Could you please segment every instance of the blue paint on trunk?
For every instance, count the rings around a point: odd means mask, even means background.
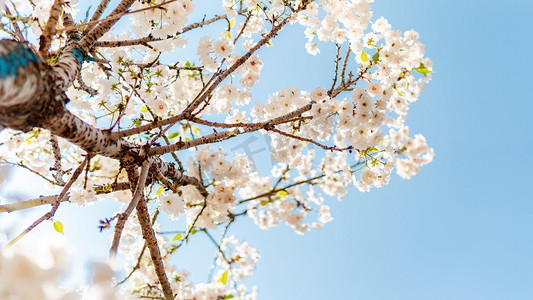
[[[82,50],[78,48],[74,48],[72,51],[72,55],[75,57],[78,62],[80,66],[81,67],[86,58],[86,57]]]
[[[18,70],[21,66],[24,69],[28,68],[30,63],[36,65],[41,62],[40,58],[36,55],[29,49],[22,44],[19,44],[14,50],[10,52],[3,56],[0,56],[0,78],[5,78],[11,76],[15,76],[18,74]]]

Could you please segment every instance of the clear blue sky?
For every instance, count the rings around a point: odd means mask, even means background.
[[[340,203],[335,200],[330,201],[334,221],[321,230],[315,230],[303,236],[296,235],[284,225],[268,231],[261,231],[249,222],[242,222],[232,227],[232,232],[258,249],[262,256],[254,275],[247,281],[248,285],[258,284],[260,300],[318,299],[409,300],[424,299],[533,299],[533,199],[528,188],[533,184],[533,158],[529,153],[533,143],[531,115],[533,105],[530,93],[533,45],[531,40],[533,8],[533,1],[467,1],[377,0],[373,5],[375,17],[384,16],[395,29],[405,30],[414,29],[419,32],[428,56],[435,62],[433,81],[427,85],[418,102],[411,105],[407,122],[412,133],[423,133],[436,153],[435,160],[409,181],[395,176],[388,186],[363,194],[354,190]],[[259,53],[266,63],[262,75],[264,93],[268,94],[290,83],[305,88],[331,84],[331,54],[324,50],[320,57],[306,56],[303,49],[304,39],[298,26],[281,33],[278,38],[279,48],[273,47]],[[109,241],[106,235],[97,233],[96,224],[106,203],[98,203],[82,213],[75,207],[61,207],[57,216],[67,229],[83,223],[84,231],[74,234],[73,243],[83,247],[89,240],[94,241],[84,254],[106,258]],[[207,241],[198,241],[193,247],[199,258],[178,262],[195,273],[194,281],[205,280],[214,250]]]
[[[533,144],[531,113],[533,109],[533,97],[530,93],[533,45],[531,40],[533,8],[533,1],[468,1],[378,0],[373,5],[376,17],[385,16],[394,28],[404,30],[414,29],[419,32],[427,54],[434,60],[436,73],[419,100],[411,106],[407,122],[412,132],[422,132],[436,152],[435,160],[411,180],[402,180],[396,176],[387,187],[362,194],[354,191],[341,203],[333,202],[332,214],[335,220],[320,231],[314,231],[302,237],[280,228],[265,232],[250,230],[247,239],[261,251],[262,257],[252,281],[260,286],[260,299],[354,299],[375,300],[398,299],[533,299],[533,198],[529,189],[533,183],[533,160],[529,152]],[[316,69],[306,70],[323,78],[329,78],[330,70]]]

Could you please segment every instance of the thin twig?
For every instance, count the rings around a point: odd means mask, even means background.
[[[11,22],[15,31],[15,35],[16,39],[20,42],[22,42],[25,40],[19,27],[17,23],[16,24],[16,19],[12,14],[7,5],[5,5],[4,8],[6,13],[5,15]]]
[[[355,148],[354,147],[350,145],[350,146],[342,148],[338,148],[337,146],[330,146],[324,145],[313,140],[313,139],[297,136],[296,135],[285,132],[273,127],[266,129],[269,131],[275,132],[282,135],[286,136],[290,138],[311,143],[320,147],[324,149],[324,150],[337,151],[343,151],[352,150]]]
[[[239,201],[239,205],[240,204],[255,200],[265,197],[269,197],[273,195],[274,195],[280,191],[285,191],[288,189],[305,183],[312,184],[314,180],[320,179],[326,176],[326,175],[327,174],[323,173],[321,174],[316,176],[308,179],[295,182],[286,186],[277,188],[273,188],[271,191],[267,192]],[[350,165],[350,169],[353,169],[365,163],[362,161],[360,161],[351,166]],[[334,172],[332,173],[339,173],[344,171],[342,170],[338,170]]]
[[[231,271],[231,268],[232,262],[227,258],[225,254],[222,250],[221,248],[221,244],[223,240],[223,237],[218,244],[217,242],[211,234],[205,228],[201,230],[207,235],[209,239],[215,246],[220,254],[228,265],[228,267]],[[218,255],[215,255],[214,261],[211,268],[210,273],[208,280],[209,283],[212,279],[212,274],[214,270],[214,268],[216,264],[216,260]]]
[[[345,74],[347,66],[348,59],[351,52],[351,49],[349,44],[347,50],[344,60],[343,67],[341,73],[341,78],[342,82],[346,82],[345,78]]]
[[[27,166],[21,163],[14,163],[6,161],[0,161],[0,166],[3,165],[10,165],[20,167],[29,171],[39,176],[40,177],[53,185],[57,185],[58,183],[46,177],[38,172],[39,171],[34,170]]]
[[[20,234],[6,245],[6,248],[11,246],[14,244],[34,228],[42,222],[49,219],[53,217],[63,199],[66,195],[67,192],[79,176],[87,163],[88,163],[87,157],[77,168],[67,183],[62,190],[52,208],[50,212],[47,213],[37,220],[27,228]]]
[[[231,266],[231,264],[225,256],[223,252],[220,247],[220,246],[226,235],[231,224],[234,222],[235,218],[233,217],[232,217],[226,226],[220,238],[220,243],[217,244],[218,251],[222,254],[227,263]],[[211,282],[215,268],[216,259],[216,255],[215,257],[208,276],[208,281],[206,282]]]
[[[335,67],[334,76],[331,88],[330,87],[330,92],[334,90],[338,77],[338,70],[340,59],[340,45],[336,43],[336,50]],[[344,83],[344,80],[343,81]]]

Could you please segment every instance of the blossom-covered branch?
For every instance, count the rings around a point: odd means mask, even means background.
[[[406,122],[410,105],[416,102],[432,74],[433,67],[415,30],[401,32],[393,29],[385,18],[375,18],[368,0],[320,1],[301,0],[281,1],[223,0],[217,12],[193,14],[208,3],[190,0],[121,1],[105,16],[110,0],[96,1],[93,15],[88,11],[84,22],[76,15],[78,7],[69,2],[50,0],[37,2],[24,0],[7,3],[1,29],[14,40],[0,40],[0,161],[31,171],[49,184],[62,189],[59,195],[0,205],[0,214],[52,203],[52,211],[35,222],[26,232],[52,216],[60,204],[67,201],[82,207],[104,198],[112,198],[124,206],[119,212],[101,212],[99,229],[103,231],[115,226],[110,256],[121,255],[129,263],[122,268],[131,271],[116,289],[110,284],[93,283],[95,288],[105,289],[109,299],[129,296],[158,299],[254,299],[258,292],[239,283],[252,273],[260,256],[255,249],[228,231],[231,224],[248,217],[260,228],[268,229],[284,223],[300,235],[323,226],[332,220],[328,204],[333,196],[341,199],[355,190],[364,192],[387,185],[393,172],[408,179],[433,159],[434,152],[421,134],[411,134]],[[281,47],[276,38],[291,28],[301,28],[306,40],[300,49],[319,57],[322,47],[336,47],[331,68],[333,74],[320,85],[300,90],[301,82],[284,82],[279,86],[264,81],[263,66],[281,62],[265,59],[271,47]],[[192,284],[187,271],[172,267],[172,257],[184,254],[192,239],[205,234],[216,246],[209,282]],[[158,215],[174,220],[186,218],[171,241],[165,236]],[[255,86],[269,84],[274,93],[262,95]],[[101,266],[106,281],[111,282],[112,272]],[[189,52],[168,54],[176,48],[193,49]],[[217,229],[224,230],[219,241],[212,234]],[[276,70],[283,76],[283,65]],[[264,147],[252,145],[264,141]],[[72,178],[65,184],[64,175]]]

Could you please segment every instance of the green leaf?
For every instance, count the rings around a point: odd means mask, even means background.
[[[223,299],[224,299],[224,300],[233,298],[235,297],[231,294],[227,295],[225,295]]]
[[[168,139],[174,139],[178,137],[179,137],[179,133],[175,132],[171,133],[168,137]]]
[[[57,221],[56,220],[53,224],[54,229],[58,232],[62,234],[64,234],[63,230],[63,226],[61,222]]]
[[[219,282],[223,284],[224,285],[226,285],[228,281],[228,275],[229,269],[225,271],[217,282]]]
[[[193,235],[199,231],[195,228],[191,228],[188,224],[188,231],[189,231],[191,235]]]
[[[288,193],[284,190],[279,191],[276,195],[276,200],[279,199],[284,198],[288,196]]]
[[[187,60],[184,65],[186,67],[191,67],[191,64],[189,60]]]
[[[140,111],[141,113],[144,112],[148,112],[148,108],[145,106],[143,106]]]
[[[423,63],[420,63],[420,66],[416,68],[412,69],[414,70],[424,75],[424,76],[432,72],[431,70],[430,70],[426,67],[425,67]]]
[[[173,241],[178,241],[179,240],[184,236],[180,233],[176,235],[172,240]]]
[[[377,52],[373,55],[372,60],[376,62],[379,61],[379,56],[380,58],[379,53],[380,52]]]
[[[364,62],[366,62],[368,60],[368,56],[364,50],[363,49],[361,56],[361,60]]]
[[[157,190],[156,195],[159,195],[164,192],[164,187],[162,186]]]

